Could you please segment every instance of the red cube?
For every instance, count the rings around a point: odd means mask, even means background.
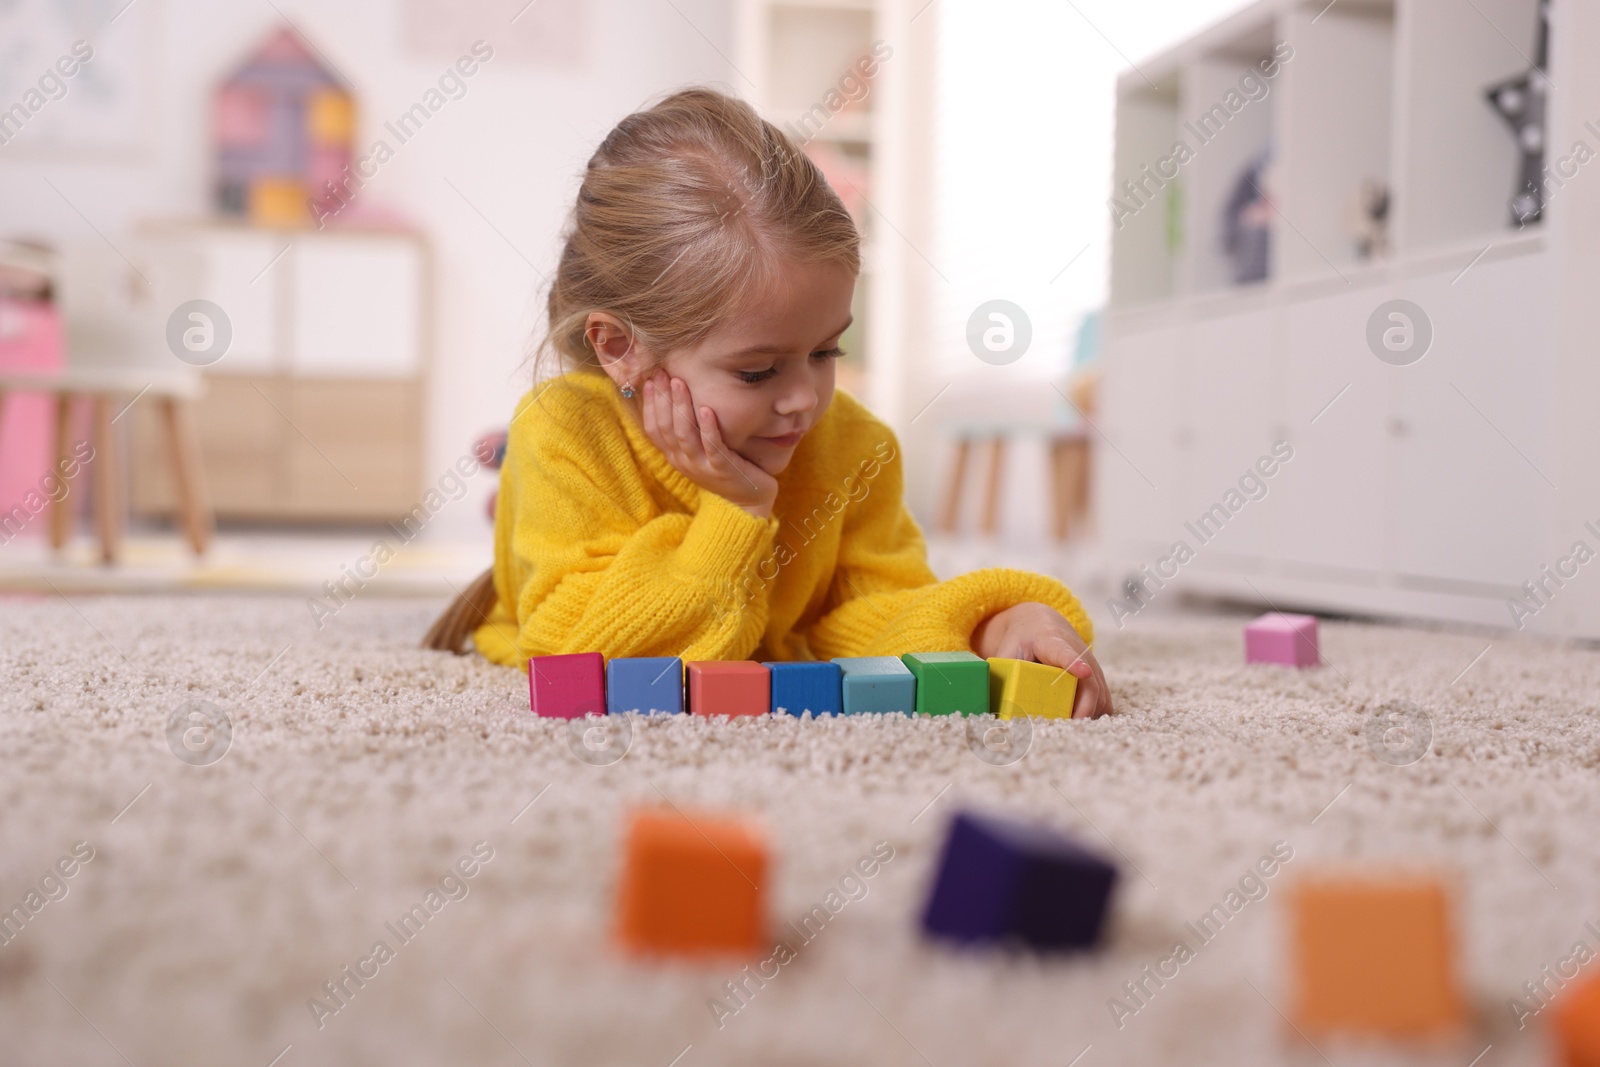
[[[747,661],[695,661],[687,664],[690,714],[703,716],[720,715],[736,716],[749,715],[762,715],[770,713],[770,670],[758,662]]]

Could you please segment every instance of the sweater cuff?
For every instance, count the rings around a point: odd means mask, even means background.
[[[973,600],[976,610],[970,617],[958,620],[970,644],[971,634],[983,620],[1000,611],[1027,602],[1044,603],[1061,613],[1072,625],[1087,646],[1093,646],[1094,632],[1092,623],[1077,597],[1060,581],[1041,574],[1004,568],[990,568],[969,573],[950,580],[952,585],[970,582],[983,592]]]
[[[701,489],[699,509],[689,526],[681,544],[681,557],[696,581],[735,581],[760,554],[769,550],[775,541],[780,522],[774,515],[762,520],[716,493]]]

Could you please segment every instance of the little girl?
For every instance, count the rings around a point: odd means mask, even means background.
[[[1087,614],[1066,586],[1042,575],[994,567],[940,583],[927,565],[924,537],[902,499],[903,465],[895,433],[833,381],[859,268],[859,237],[852,219],[806,154],[745,103],[706,88],[681,91],[620,121],[589,160],[548,300],[548,339],[565,372],[540,381],[518,404],[510,429],[497,506],[495,565],[453,604],[428,635],[427,646],[458,651],[469,631],[479,652],[495,662],[524,669],[529,656],[595,651],[610,657],[678,656],[690,660],[808,660],[956,650],[1055,664],[1079,678],[1073,714],[1089,718],[1112,710]]]

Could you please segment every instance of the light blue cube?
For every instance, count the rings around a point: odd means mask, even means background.
[[[841,708],[841,669],[836,663],[815,661],[763,662],[771,672],[771,712],[776,713],[787,713],[798,717],[808,711],[815,717],[825,714],[837,715]]]
[[[629,712],[678,714],[683,712],[683,665],[680,657],[643,657],[639,658],[616,658],[608,661],[606,671],[606,705],[609,715]]]
[[[842,691],[843,713],[848,714],[890,712],[913,714],[916,702],[916,678],[899,658],[890,656],[876,657],[837,658],[832,661],[842,670]]]

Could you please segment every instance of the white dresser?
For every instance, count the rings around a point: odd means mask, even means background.
[[[424,395],[432,320],[429,251],[421,236],[401,230],[285,231],[216,224],[161,224],[144,227],[140,237],[152,242],[180,242],[201,264],[198,298],[211,301],[226,313],[234,335],[226,355],[205,369],[206,391],[196,410],[201,452],[220,519],[327,521],[384,520],[410,512],[423,489]],[[160,429],[146,412],[136,423],[132,499],[136,512],[170,513],[174,495],[162,461]]]

